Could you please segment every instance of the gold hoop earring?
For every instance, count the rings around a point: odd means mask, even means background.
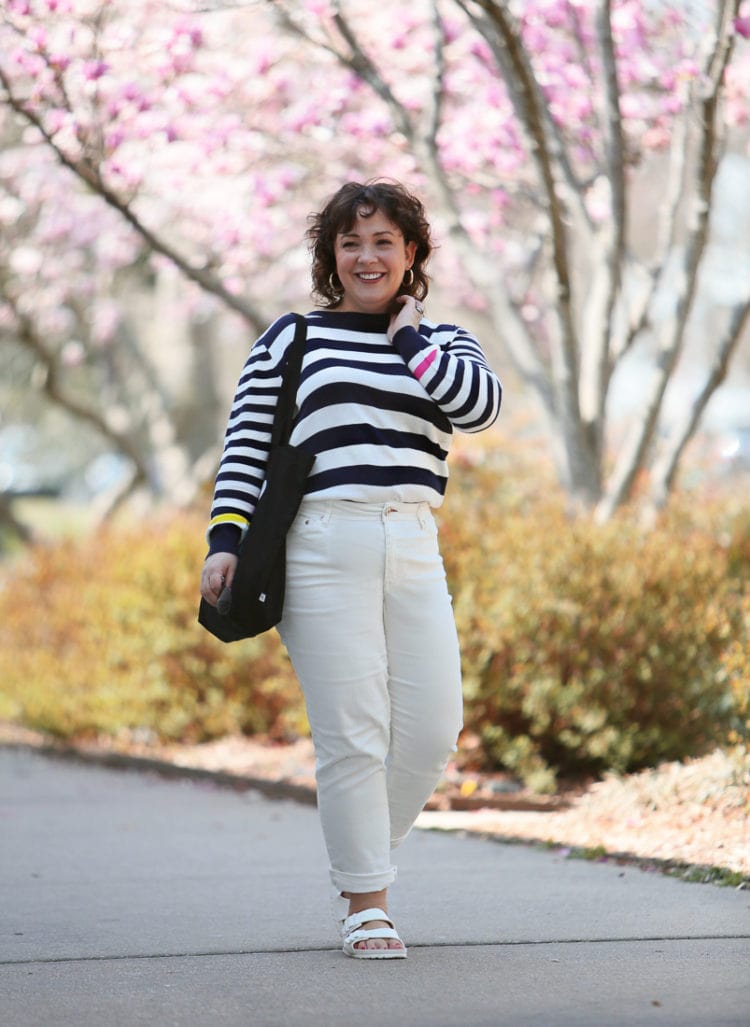
[[[337,286],[334,282],[335,270],[329,274],[328,281],[331,292],[337,295],[342,294],[344,291],[339,279],[339,283]]]
[[[407,271],[404,277],[403,285],[408,288],[412,286],[414,281],[414,273],[411,267],[407,269]],[[406,274],[409,276],[407,281]]]

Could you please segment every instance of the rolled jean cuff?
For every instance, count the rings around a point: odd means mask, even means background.
[[[384,872],[371,874],[352,874],[330,869],[330,878],[334,886],[340,893],[346,892],[357,894],[381,891],[391,885],[396,879],[397,869],[394,865]]]

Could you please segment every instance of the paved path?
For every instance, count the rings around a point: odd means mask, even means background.
[[[329,911],[326,862],[315,809],[200,783],[64,762],[19,749],[0,749],[0,1023],[5,1027],[215,1027],[335,1027],[392,1024],[396,1027],[672,1025],[750,1025],[750,892],[690,884],[635,869],[563,859],[551,852],[417,830],[403,847],[391,907],[411,954],[403,963],[359,963],[341,956]]]

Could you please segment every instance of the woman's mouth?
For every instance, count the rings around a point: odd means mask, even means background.
[[[376,281],[384,277],[384,273],[358,273],[356,276],[358,279],[364,282],[371,282]]]

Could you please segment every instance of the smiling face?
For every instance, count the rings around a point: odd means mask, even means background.
[[[337,274],[344,291],[343,299],[336,309],[342,311],[366,313],[386,313],[395,297],[400,292],[405,274],[414,261],[416,246],[414,242],[406,243],[400,229],[379,210],[367,216],[358,214],[350,229],[336,236],[334,251]]]

